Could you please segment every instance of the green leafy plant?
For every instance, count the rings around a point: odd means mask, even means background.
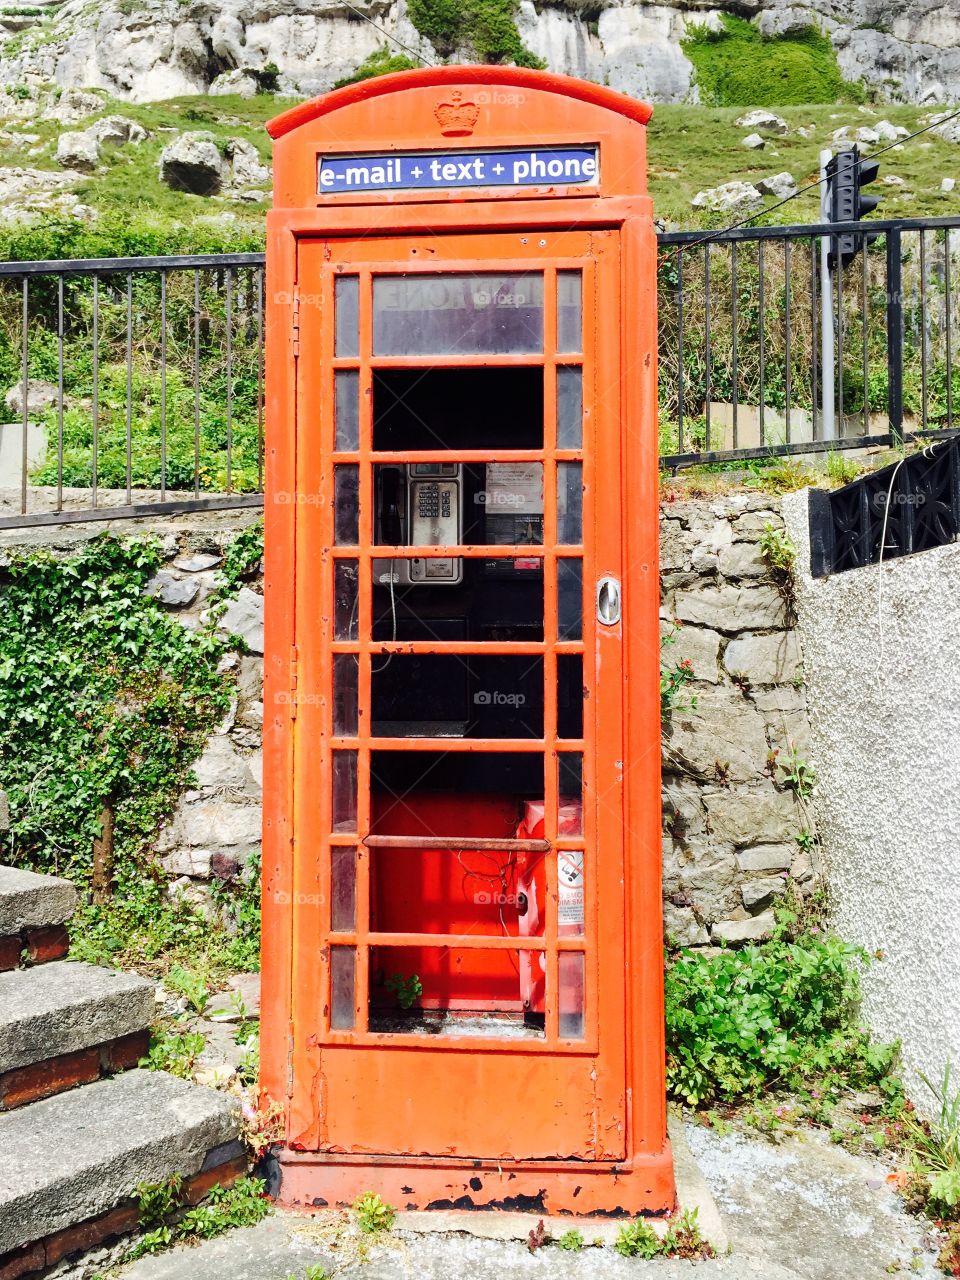
[[[178,1224],[178,1236],[182,1239],[211,1239],[233,1228],[256,1225],[271,1212],[271,1206],[264,1194],[264,1182],[258,1178],[242,1177],[230,1186],[215,1186],[201,1204],[187,1211]]]
[[[418,975],[413,974],[408,977],[398,973],[389,976],[386,981],[386,988],[394,994],[400,1007],[405,1010],[410,1010],[415,1006],[423,991],[422,983]]]
[[[203,976],[176,964],[168,973],[165,980],[166,986],[172,991],[183,996],[194,1013],[202,1016],[209,1005],[211,994]]]
[[[783,574],[792,574],[795,568],[797,556],[796,547],[786,530],[766,522],[764,526],[758,543],[761,555],[771,570]]]
[[[668,1086],[672,1094],[694,1106],[757,1097],[772,1087],[802,1088],[823,1077],[855,1089],[877,1086],[894,1099],[900,1090],[891,1073],[896,1055],[895,1047],[874,1045],[858,1021],[861,970],[867,954],[812,925],[792,937],[793,913],[785,910],[770,942],[709,954],[683,950],[668,963],[665,977]]]
[[[136,1188],[136,1194],[139,1222],[145,1226],[152,1226],[163,1222],[182,1202],[184,1188],[182,1175],[176,1174],[161,1183],[139,1183]]]
[[[585,1243],[584,1238],[581,1232],[575,1228],[571,1228],[558,1238],[557,1243],[557,1247],[564,1251],[573,1252],[580,1252],[584,1247]]]
[[[389,45],[385,44],[368,56],[356,69],[352,74],[335,82],[333,88],[338,88],[386,74],[415,68],[420,63],[400,52],[390,49]]]
[[[477,62],[486,63],[510,62],[523,67],[542,68],[544,63],[524,46],[515,23],[516,0],[409,0],[407,13],[418,31],[428,39],[442,56],[446,57],[459,47],[465,46],[471,49]]]
[[[662,1253],[662,1243],[660,1238],[646,1222],[640,1218],[633,1222],[620,1227],[614,1245],[615,1251],[624,1257],[631,1258],[651,1259]]]
[[[202,1033],[195,1031],[178,1031],[173,1028],[154,1028],[151,1033],[151,1041],[148,1054],[138,1062],[140,1067],[157,1071],[164,1071],[184,1079],[192,1078],[196,1061],[206,1048],[206,1040]]]
[[[362,1232],[370,1235],[390,1231],[396,1216],[396,1209],[383,1201],[379,1195],[373,1192],[365,1192],[356,1199],[351,1207],[356,1221]]]
[[[860,475],[860,468],[857,463],[842,452],[832,450],[826,456],[825,467],[828,478],[835,485],[839,487],[851,483]]]
[[[687,658],[672,666],[664,663],[661,658],[660,675],[660,690],[661,714],[667,716],[672,710],[695,709],[697,704],[696,696],[685,695],[684,691],[695,678],[692,662]],[[672,629],[661,636],[661,653],[675,642],[680,628],[680,623],[674,623]]]
[[[952,1063],[946,1062],[940,1084],[934,1084],[923,1074],[921,1080],[937,1102],[938,1111],[933,1121],[920,1120],[914,1110],[907,1114],[906,1122],[907,1136],[913,1150],[913,1165],[915,1173],[927,1182],[927,1203],[936,1216],[953,1219],[958,1216],[957,1206],[960,1201],[960,1089],[952,1084]]]
[[[789,788],[801,800],[808,800],[812,794],[817,781],[816,774],[812,767],[799,753],[798,749],[791,744],[785,761],[779,764],[782,784]]]

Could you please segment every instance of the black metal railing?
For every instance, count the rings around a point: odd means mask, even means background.
[[[0,396],[6,386],[6,425],[0,425],[0,528],[256,505],[263,503],[263,406],[264,262],[262,254],[225,255],[0,263]]]
[[[739,228],[731,231],[663,233],[659,238],[660,451],[664,467],[900,442],[904,439],[935,438],[956,428],[955,407],[960,401],[960,372],[953,362],[957,307],[954,279],[960,260],[960,217],[839,224]],[[827,440],[821,408],[824,374],[820,350],[824,312],[820,278],[820,239],[841,230],[854,232],[860,250],[850,268],[836,274],[828,311],[835,346],[834,435]]]
[[[264,261],[260,254],[0,263],[0,395],[6,386],[7,424],[0,424],[0,528],[256,505],[262,502]],[[825,439],[822,400],[820,237],[836,232],[838,225],[755,227],[726,231],[662,233],[659,237],[659,434],[662,465],[673,470],[687,465],[934,439],[956,429],[955,408],[960,402],[960,371],[955,369],[956,275],[960,265],[959,218],[845,223],[859,238],[862,251],[836,282],[830,319],[836,346],[836,438]]]

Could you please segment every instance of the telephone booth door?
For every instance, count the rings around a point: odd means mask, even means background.
[[[293,1146],[309,1152],[516,1160],[616,1161],[625,1155],[624,942],[623,876],[621,629],[616,598],[621,569],[618,236],[603,230],[308,240],[299,246],[298,493],[317,496],[299,507],[297,555],[298,748],[295,807]]]

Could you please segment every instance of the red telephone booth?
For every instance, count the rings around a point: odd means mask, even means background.
[[[645,105],[591,84],[518,68],[448,67],[390,75],[335,91],[275,119],[275,205],[268,222],[265,781],[262,1090],[283,1109],[282,1202],[341,1205],[372,1189],[400,1207],[518,1207],[578,1214],[670,1209],[675,1199],[665,1121],[660,871],[655,238],[645,176]]]

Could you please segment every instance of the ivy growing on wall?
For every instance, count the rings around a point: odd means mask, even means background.
[[[104,535],[63,558],[41,549],[15,558],[0,584],[0,784],[8,794],[12,821],[3,860],[72,878],[85,898],[96,889],[74,933],[86,958],[118,957],[137,961],[219,946],[218,962],[228,966],[248,957],[228,955],[242,944],[218,933],[193,907],[169,899],[164,875],[152,866],[150,847],[163,819],[169,816],[206,739],[229,705],[230,681],[217,670],[226,647],[209,628],[191,632],[166,614],[142,589],[162,560],[155,540],[123,541]],[[112,825],[112,851],[108,865],[94,868],[94,845],[103,835],[104,814]]]

